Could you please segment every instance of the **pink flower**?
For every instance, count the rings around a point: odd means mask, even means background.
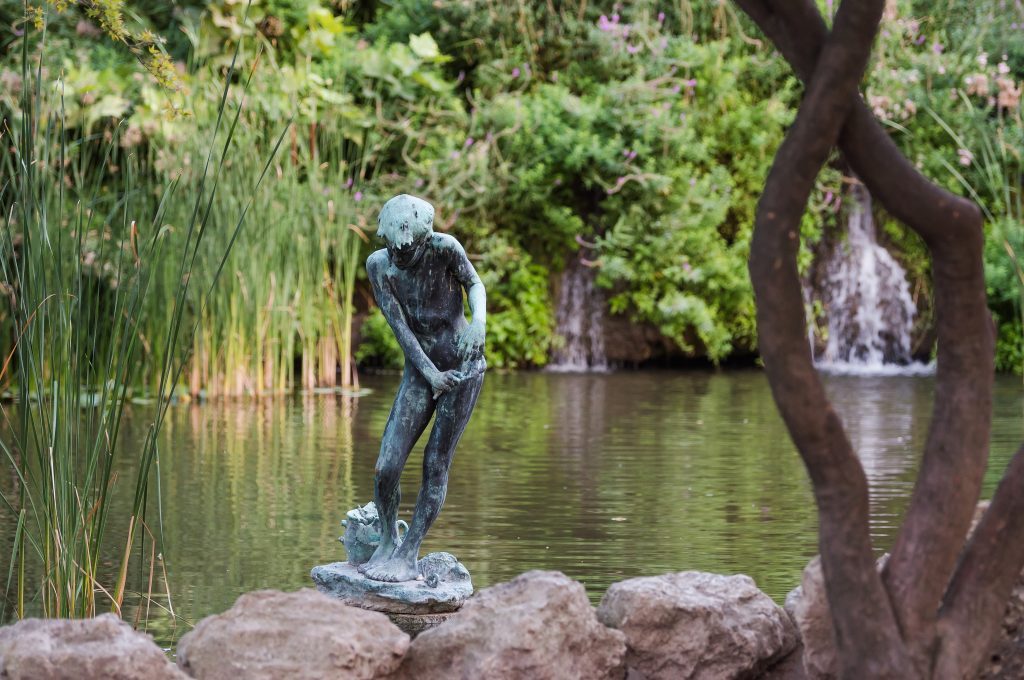
[[[520,70],[517,66],[512,70],[511,74],[513,78],[518,78],[520,75]]]
[[[663,23],[665,19],[665,13],[663,12],[659,12],[658,16],[657,14],[657,19],[658,23]]]
[[[468,137],[463,145],[468,148],[473,145],[475,141],[473,137]]]
[[[356,191],[354,195],[353,196],[354,201],[358,202],[362,200],[363,195],[361,191]]]
[[[639,45],[627,44],[626,49],[629,54],[636,54],[643,48]]]

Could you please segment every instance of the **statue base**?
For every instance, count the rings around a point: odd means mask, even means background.
[[[450,553],[432,553],[419,560],[417,566],[422,579],[400,582],[373,581],[358,571],[357,566],[347,562],[339,562],[313,567],[311,576],[319,591],[332,596],[347,604],[388,614],[399,627],[409,632],[406,627],[418,628],[417,632],[438,624],[447,617],[439,616],[457,611],[474,592],[468,570]],[[405,626],[396,619],[401,619]]]

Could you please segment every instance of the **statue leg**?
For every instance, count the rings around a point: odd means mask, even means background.
[[[407,364],[396,398],[383,433],[380,452],[375,468],[375,486],[374,501],[381,519],[381,542],[368,562],[359,568],[363,571],[390,559],[397,543],[397,516],[401,495],[399,481],[411,449],[427,425],[434,410],[431,388],[424,378],[413,368]]]
[[[416,567],[420,545],[430,527],[438,516],[446,495],[449,471],[456,447],[467,425],[482,387],[483,378],[482,374],[462,383],[439,399],[437,404],[435,420],[424,454],[422,482],[409,531],[402,545],[396,550],[392,560],[405,564],[405,573],[417,574]]]

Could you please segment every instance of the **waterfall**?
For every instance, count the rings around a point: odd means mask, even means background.
[[[604,341],[604,296],[594,283],[594,270],[575,257],[563,273],[558,290],[556,310],[556,335],[562,338],[564,345],[554,351],[548,370],[558,372],[587,372],[608,370]]]
[[[869,374],[901,374],[927,372],[931,368],[911,361],[911,332],[917,309],[910,293],[905,271],[886,249],[878,244],[872,215],[870,194],[862,184],[855,183],[850,194],[853,205],[848,221],[848,233],[845,241],[837,245],[826,265],[821,293],[827,314],[828,338],[823,353],[816,359],[820,368],[833,372]]]

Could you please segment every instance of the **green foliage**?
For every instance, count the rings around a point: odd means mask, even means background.
[[[387,321],[378,308],[373,308],[363,322],[360,328],[361,339],[355,353],[355,359],[361,365],[375,366],[383,368],[398,369],[404,367],[404,355]]]
[[[14,482],[14,493],[0,492],[0,502],[18,522],[7,571],[5,605],[13,601],[18,618],[38,612],[51,617],[92,617],[98,612],[98,597],[109,597],[111,610],[120,613],[125,598],[127,572],[139,546],[149,540],[154,561],[160,526],[148,512],[151,471],[159,466],[158,436],[193,341],[198,313],[205,308],[252,201],[242,201],[223,220],[211,221],[211,207],[218,201],[215,178],[226,163],[235,127],[222,104],[205,135],[205,159],[189,194],[175,194],[176,182],[146,188],[159,192],[152,199],[138,189],[135,159],[122,153],[122,139],[115,133],[99,145],[98,165],[125,163],[117,184],[105,184],[88,171],[87,155],[97,149],[86,128],[69,128],[60,95],[67,90],[59,77],[53,85],[38,76],[48,56],[44,43],[28,33],[22,38],[18,126],[6,126],[0,189],[0,274],[7,304],[0,313],[14,347],[5,348],[0,377],[14,387],[0,404],[3,420],[10,426],[0,437],[0,460]],[[115,484],[125,451],[118,444],[122,417],[138,375],[147,372],[155,377],[150,396],[155,414],[134,454],[135,484],[122,517],[111,517],[114,498],[125,494]],[[126,523],[124,543],[110,550],[109,521]],[[165,223],[168,205],[188,205],[176,229]],[[249,176],[248,196],[256,192],[265,172]],[[197,261],[209,265],[197,286]],[[229,73],[223,94],[232,89]],[[168,271],[177,274],[161,283]],[[207,249],[216,240],[216,253]]]
[[[172,5],[136,0],[101,4],[121,11],[127,31],[165,37],[182,88],[174,93],[138,72],[122,45],[75,35],[70,10],[51,22],[56,61],[42,77],[52,82],[60,71],[68,124],[96,141],[68,150],[76,173],[69,194],[82,182],[99,185],[97,209],[111,210],[115,186],[133,154],[141,182],[160,184],[196,157],[193,128],[215,117],[221,77],[237,45],[243,71],[257,66],[237,133],[263,154],[284,125],[293,122],[265,204],[265,270],[232,270],[209,324],[237,318],[209,335],[204,353],[227,357],[226,344],[261,346],[257,310],[268,305],[270,273],[289,303],[275,294],[276,366],[300,364],[327,376],[330,352],[313,361],[307,355],[344,325],[353,288],[365,286],[360,266],[345,269],[345,257],[361,261],[370,249],[347,225],[371,225],[381,201],[399,191],[420,194],[437,206],[437,230],[455,233],[478,263],[489,291],[489,355],[494,366],[540,366],[556,343],[551,284],[574,257],[593,265],[615,313],[655,326],[687,352],[717,362],[756,351],[755,322],[745,262],[755,207],[775,150],[793,117],[801,89],[786,65],[730,3],[517,0],[505,7],[488,0],[368,3],[319,0],[180,0]],[[1024,15],[993,0],[967,4],[938,0],[904,0],[890,6],[866,86],[866,100],[913,163],[948,188],[974,196],[990,212],[985,264],[990,274],[990,304],[1004,329],[999,365],[1015,367],[1021,338],[1018,260],[1020,148],[1019,91],[1024,59]],[[819,237],[840,224],[841,159],[822,175],[802,225],[801,269],[809,271]],[[930,265],[923,244],[891,219],[880,214],[885,240],[906,268],[926,326],[930,321]],[[0,63],[0,106],[18,121],[19,75],[9,59]],[[225,171],[224,188],[240,203],[244,178],[258,172],[258,161],[242,159]],[[119,147],[108,164],[97,163],[98,143],[120,124]],[[251,357],[241,383],[269,385]],[[306,379],[284,368],[272,390]],[[319,236],[290,239],[306,225]],[[330,200],[337,220],[322,226]],[[332,304],[347,311],[325,322]],[[211,366],[208,375],[233,373],[225,366]],[[260,242],[238,244],[257,253]],[[378,349],[359,354],[370,362]]]

